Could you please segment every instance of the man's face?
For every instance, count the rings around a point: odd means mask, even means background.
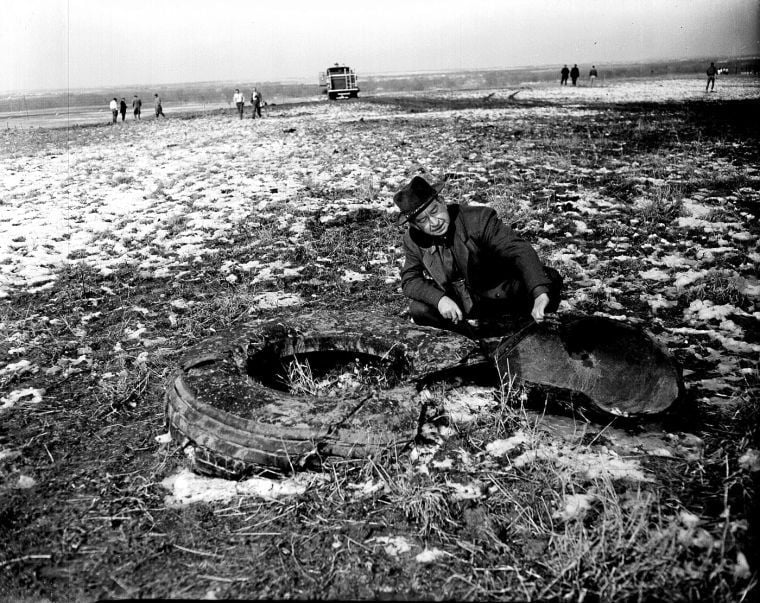
[[[447,232],[450,222],[450,218],[448,208],[441,198],[437,198],[413,219],[413,225],[426,234],[434,236],[442,236]]]

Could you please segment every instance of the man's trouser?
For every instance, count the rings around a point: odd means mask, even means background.
[[[506,281],[503,288],[505,293],[504,297],[499,299],[488,299],[480,297],[475,300],[473,309],[465,318],[483,319],[494,318],[508,314],[515,315],[529,315],[533,307],[534,299],[531,292],[527,291],[522,281]],[[430,326],[457,331],[468,332],[459,328],[451,321],[442,317],[437,308],[427,303],[416,300],[411,300],[409,306],[410,315],[416,324]],[[544,270],[551,282],[549,286],[549,303],[545,312],[555,312],[561,299],[563,280],[558,271],[545,265]],[[449,296],[461,306],[461,302],[452,291]]]

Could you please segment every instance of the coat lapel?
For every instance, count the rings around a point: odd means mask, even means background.
[[[455,234],[453,245],[453,252],[459,268],[466,282],[470,284],[469,273],[470,256],[471,252],[477,252],[477,247],[470,241],[465,224],[460,212],[457,212],[455,219],[456,223]]]
[[[433,279],[441,289],[446,289],[446,278],[440,256],[436,251],[436,246],[431,246],[423,249],[423,255],[422,260],[424,266]]]

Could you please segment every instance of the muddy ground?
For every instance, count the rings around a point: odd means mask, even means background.
[[[101,598],[338,598],[666,600],[737,600],[752,594],[757,578],[758,405],[760,184],[757,119],[760,91],[756,81],[725,79],[716,94],[703,94],[700,82],[627,82],[600,90],[558,91],[552,88],[431,93],[277,107],[255,122],[222,112],[125,125],[0,131],[0,592],[11,599],[90,600]],[[488,204],[534,244],[542,258],[563,273],[568,290],[559,312],[583,311],[645,326],[682,364],[688,397],[669,414],[641,423],[603,416],[499,382],[492,374],[439,383],[416,395],[437,413],[428,417],[414,446],[364,463],[325,459],[323,471],[226,483],[189,474],[186,450],[166,437],[162,392],[183,348],[246,320],[308,311],[360,309],[390,316],[405,316],[399,280],[401,230],[393,222],[392,193],[415,173],[447,182],[444,197],[451,202]]]

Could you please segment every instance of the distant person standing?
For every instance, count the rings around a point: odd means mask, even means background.
[[[260,92],[254,86],[251,96],[251,103],[253,107],[252,115],[252,119],[256,119],[257,113],[260,119],[262,117],[261,110],[261,106],[263,98]]]
[[[113,98],[110,103],[109,107],[112,113],[112,120],[111,124],[114,125],[113,124],[117,123],[118,109],[118,103],[116,98]]]
[[[570,76],[572,81],[572,85],[575,86],[577,85],[577,81],[579,77],[580,73],[579,69],[576,63],[570,72]]]
[[[157,92],[154,96],[155,115],[157,119],[159,116],[163,116],[165,118],[162,107],[162,103],[160,98]]]
[[[133,111],[134,115],[134,119],[139,120],[141,119],[141,108],[142,102],[140,98],[135,93],[132,103]]]
[[[242,93],[241,93],[239,89],[235,89],[235,92],[233,96],[233,102],[236,104],[240,119],[243,120],[244,108],[244,97]]]
[[[592,65],[592,67],[590,70],[589,74],[590,86],[593,87],[596,79],[597,79],[598,75],[598,73],[596,67]]]
[[[715,78],[718,71],[713,62],[712,61],[706,72],[707,76],[706,92],[710,91],[714,91],[715,82]]]
[[[119,106],[119,108],[121,116],[121,121],[124,123],[127,110],[127,105],[124,97],[122,97]]]
[[[567,83],[570,71],[566,64],[561,70],[561,85],[567,85]]]

